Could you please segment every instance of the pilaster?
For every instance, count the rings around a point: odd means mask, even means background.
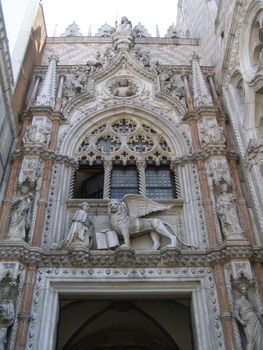
[[[215,283],[217,288],[218,297],[221,315],[220,313],[225,340],[226,349],[231,350],[236,350],[237,348],[235,341],[235,336],[231,314],[230,309],[228,297],[226,289],[226,283],[224,275],[224,270],[220,263],[217,263],[213,266]]]

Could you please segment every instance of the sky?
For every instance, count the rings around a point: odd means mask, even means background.
[[[177,0],[163,0],[161,1],[141,0],[59,0],[42,0],[45,13],[48,35],[53,36],[55,30],[56,35],[60,35],[68,25],[74,21],[79,25],[83,35],[88,35],[91,26],[91,31],[92,35],[96,34],[99,27],[106,22],[114,27],[116,19],[119,22],[122,16],[127,16],[134,26],[140,22],[146,27],[152,36],[155,36],[156,30],[158,24],[161,36],[165,36],[167,29],[171,24],[176,22],[176,18]]]
[[[127,16],[134,26],[140,22],[148,31],[152,36],[156,36],[156,24],[159,28],[160,36],[165,36],[168,28],[172,23],[176,23],[177,0],[162,0],[160,1],[142,0],[51,0],[42,0],[43,5],[48,36],[60,36],[64,31],[66,27],[74,21],[78,24],[83,35],[88,35],[89,31],[95,35],[100,27],[106,22],[114,27],[116,19],[119,22],[122,16]],[[24,16],[26,16],[26,9],[28,4],[37,0],[1,0],[2,3],[11,51],[12,52],[16,38],[20,29]]]

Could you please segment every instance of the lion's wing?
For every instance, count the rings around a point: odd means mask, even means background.
[[[174,205],[169,205],[161,204],[152,200],[148,199],[147,199],[141,195],[133,194],[128,194],[123,197],[123,199],[129,211],[129,215],[133,217],[142,217],[150,213],[158,211],[163,211],[171,208]]]

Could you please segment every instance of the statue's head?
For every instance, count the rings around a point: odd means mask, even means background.
[[[113,213],[117,213],[119,209],[120,203],[121,202],[117,199],[111,199],[108,204],[108,208],[109,214]]]
[[[85,211],[88,211],[89,207],[89,204],[86,202],[84,202],[80,204],[79,207]]]

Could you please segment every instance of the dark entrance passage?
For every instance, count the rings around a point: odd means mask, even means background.
[[[58,325],[57,350],[193,350],[190,314],[190,299],[182,299],[180,300],[134,300],[130,301],[124,300],[113,301],[105,300],[61,300],[60,305],[60,317]]]

